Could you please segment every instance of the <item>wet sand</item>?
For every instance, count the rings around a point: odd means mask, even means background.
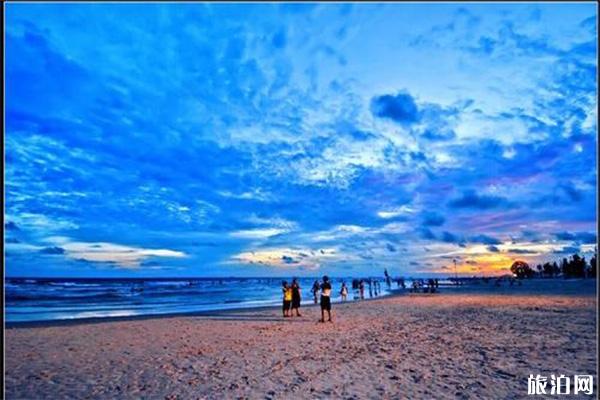
[[[190,316],[34,327],[8,328],[5,335],[6,399],[107,398],[156,399],[235,398],[342,398],[346,399],[413,398],[421,399],[488,398],[527,398],[527,377],[531,374],[593,374],[596,382],[596,308],[595,281],[570,283],[569,290],[484,289],[459,293],[407,294],[370,301],[334,305],[334,323],[318,324],[318,308],[304,308],[302,318],[282,319],[278,309],[240,311],[211,316]]]

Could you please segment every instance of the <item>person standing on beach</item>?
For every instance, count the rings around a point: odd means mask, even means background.
[[[290,315],[290,307],[292,299],[292,290],[291,288],[286,281],[283,281],[282,285],[283,297],[283,317],[289,317]]]
[[[435,292],[435,284],[434,280],[430,278],[429,280],[428,278],[428,286],[430,294]]]
[[[386,282],[388,289],[388,290],[391,289],[391,277],[390,277],[388,272],[387,269],[384,269],[384,273]]]
[[[320,288],[320,284],[318,280],[315,280],[311,290],[313,294],[314,298],[314,304],[318,304],[318,295]]]
[[[419,283],[418,280],[414,279],[412,282],[412,285],[411,292],[418,292],[419,287]]]
[[[362,278],[359,283],[359,287],[360,299],[363,300],[364,300],[364,281]]]
[[[291,288],[292,292],[291,307],[291,315],[292,317],[295,309],[296,313],[296,316],[300,317],[301,316],[299,312],[300,305],[301,301],[301,294],[300,287],[296,278],[294,278],[292,282]]]
[[[344,303],[347,299],[348,289],[345,283],[346,282],[342,282],[342,284],[340,292],[341,298]]]
[[[328,322],[332,322],[331,315],[331,301],[330,296],[332,287],[330,285],[328,276],[323,276],[323,282],[320,286],[321,292],[320,304],[321,306],[321,318],[318,322],[325,322],[324,314],[326,310],[328,315]]]

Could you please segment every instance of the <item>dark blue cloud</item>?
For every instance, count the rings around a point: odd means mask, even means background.
[[[538,243],[542,241],[542,240],[539,233],[534,231],[525,230],[521,232],[521,234],[524,240],[529,241],[534,243]]]
[[[590,30],[590,32],[596,35],[597,29],[597,18],[596,16],[593,16],[586,18],[579,24],[583,27]]]
[[[573,184],[569,183],[565,183],[558,186],[566,193],[570,201],[578,202],[582,199],[583,195],[581,191],[575,188]]]
[[[571,254],[578,254],[581,252],[581,248],[577,246],[566,246],[561,249],[552,251],[555,254],[566,254],[564,255]]]
[[[448,141],[453,139],[456,137],[456,133],[452,130],[448,130],[448,129],[445,130],[435,131],[431,129],[427,129],[421,136],[426,139],[432,141]]]
[[[65,252],[65,250],[63,248],[54,246],[56,247],[47,247],[40,250],[40,253],[44,254],[57,255],[64,254]]]
[[[349,131],[349,135],[355,140],[360,141],[366,141],[377,137],[374,134],[356,129]]]
[[[441,215],[437,213],[432,212],[430,213],[426,213],[423,220],[422,224],[425,226],[440,226],[444,224],[445,220],[444,216]]]
[[[486,247],[488,251],[496,253],[501,251],[499,249],[498,247],[493,245],[490,245]]]
[[[409,154],[412,160],[417,161],[427,161],[427,157],[426,157],[425,153],[421,152],[410,152]]]
[[[591,232],[560,232],[555,234],[555,237],[560,240],[572,241],[583,244],[593,244],[597,242],[597,237],[595,233]]]
[[[497,44],[497,41],[489,37],[482,36],[479,40],[477,46],[473,47],[471,51],[477,52],[481,52],[486,55],[491,55],[494,51],[495,48]]]
[[[413,97],[409,93],[401,92],[395,95],[383,95],[374,97],[371,101],[371,112],[378,117],[390,119],[396,122],[404,124],[410,124],[419,120],[419,111]]]
[[[478,235],[470,237],[469,240],[470,242],[479,243],[490,245],[497,245],[502,243],[502,241],[496,238],[486,235],[480,234],[482,235]]]
[[[290,256],[285,255],[281,257],[282,261],[286,264],[297,264],[298,262],[298,261],[294,259],[294,258]]]
[[[441,240],[444,242],[450,243],[454,243],[459,245],[463,245],[466,243],[465,242],[464,238],[463,238],[458,235],[451,233],[447,231],[443,231],[442,234]]]
[[[507,250],[509,253],[520,254],[536,254],[536,251],[527,249],[514,248],[510,248]]]
[[[508,204],[508,200],[505,198],[500,196],[482,195],[477,194],[474,190],[467,190],[463,192],[462,196],[450,201],[447,205],[451,208],[468,208],[484,210],[501,207]]]
[[[419,230],[419,234],[422,239],[431,240],[436,238],[435,234],[429,229],[427,228],[422,228]]]
[[[8,231],[16,231],[20,230],[18,226],[15,222],[11,221],[9,221],[5,223],[5,229]]]

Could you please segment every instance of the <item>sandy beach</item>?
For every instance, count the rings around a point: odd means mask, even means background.
[[[529,290],[527,282],[523,287],[466,291],[460,293],[410,294],[333,306],[335,323],[318,324],[319,310],[314,307],[303,308],[302,318],[281,319],[279,309],[239,311],[210,316],[190,316],[35,327],[15,327],[6,329],[6,398],[11,399],[105,398],[191,399],[198,398],[340,398],[349,399],[408,398],[526,398],[528,374],[593,374],[596,380],[596,311],[595,281],[570,282],[566,289]]]

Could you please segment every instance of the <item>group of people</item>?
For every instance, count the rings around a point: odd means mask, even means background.
[[[354,279],[352,282],[352,286],[354,293],[354,299],[359,299],[363,300],[365,297],[365,283],[368,287],[369,297],[378,296],[381,292],[381,285],[379,281],[380,280],[368,278],[370,279]]]
[[[296,278],[295,277],[289,285],[287,281],[282,281],[283,299],[283,317],[292,317],[295,310],[296,316],[300,317],[301,315],[299,311],[301,303],[301,289]]]
[[[332,286],[328,276],[323,276],[321,281],[315,280],[312,286],[311,292],[313,296],[314,304],[320,304],[321,312],[321,318],[318,322],[331,322],[331,298]],[[300,317],[301,297],[301,289],[297,279],[295,277],[290,284],[286,281],[282,281],[283,303],[283,317]],[[372,297],[380,295],[382,291],[380,282],[376,279],[354,279],[352,282],[352,287],[354,294],[354,299],[365,299],[365,285],[368,285],[369,296]],[[342,302],[346,302],[348,298],[349,289],[345,282],[342,281],[339,293]],[[327,314],[327,319],[324,318]]]
[[[299,311],[301,304],[301,289],[296,278],[295,277],[289,285],[287,281],[283,281],[282,285],[283,297],[283,317],[294,317],[294,310],[296,316],[300,317],[301,315]],[[321,319],[318,322],[325,322],[325,313],[327,313],[327,322],[332,322],[331,313],[331,293],[332,287],[328,276],[323,276],[322,282],[316,281],[315,282],[311,291],[313,292],[315,304],[317,304],[318,293],[320,292]],[[343,282],[341,291],[343,301],[347,295],[347,289]],[[344,293],[344,287],[345,289],[345,296]]]
[[[331,296],[332,286],[328,276],[323,276],[321,281],[315,280],[311,289],[311,293],[313,294],[314,304],[320,304],[321,312],[321,318],[318,322],[332,322],[331,313]],[[283,317],[291,317],[295,316],[301,317],[300,311],[301,303],[301,289],[297,279],[295,277],[289,285],[287,281],[282,281],[283,301]],[[373,297],[381,294],[381,284],[379,279],[353,279],[352,284],[355,299],[365,299],[365,284],[368,285],[369,296]],[[420,292],[420,291],[433,293],[437,291],[439,287],[439,283],[438,279],[428,279],[426,284],[425,280],[420,279],[412,281],[411,292]],[[342,282],[339,294],[342,302],[347,301],[349,290],[345,282]],[[389,289],[391,289],[392,278],[385,270],[385,281]],[[397,283],[398,287],[407,288],[403,278],[397,278],[393,280]],[[327,314],[327,320],[325,320],[325,314]]]
[[[323,277],[323,282],[315,281],[312,286],[311,291],[313,294],[314,304],[319,304],[319,292],[321,292],[321,297],[323,292],[323,285],[326,277],[329,287],[329,293],[331,290],[331,286],[329,282],[329,278],[326,276]],[[342,282],[340,290],[340,294],[342,302],[347,300],[348,293],[348,289],[345,283],[346,282]]]
[[[435,293],[439,288],[439,283],[438,279],[427,279],[427,285],[423,279],[419,279],[417,280],[413,280],[412,285],[411,292],[418,292],[422,290],[424,292]],[[403,285],[404,288],[404,282]]]

